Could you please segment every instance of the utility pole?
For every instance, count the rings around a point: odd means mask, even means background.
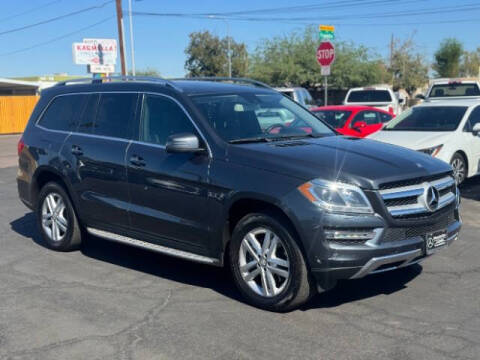
[[[232,75],[232,71],[231,52],[231,44],[230,33],[229,24],[227,20],[225,18],[225,20],[227,27],[227,34],[228,52],[228,75],[231,79]]]
[[[135,64],[134,44],[133,28],[132,15],[132,0],[129,0],[129,21],[130,35],[130,39],[131,59],[131,67],[132,75],[134,76],[136,75]]]
[[[390,47],[390,69],[392,72],[392,88],[394,85],[394,76],[393,65],[393,61],[394,43],[394,36],[392,32],[391,36]]]
[[[125,51],[124,33],[123,22],[123,16],[121,0],[116,0],[116,8],[117,18],[118,34],[120,51],[121,69],[122,75],[126,76],[127,72],[126,70]]]

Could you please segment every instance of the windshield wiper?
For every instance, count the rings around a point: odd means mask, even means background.
[[[310,134],[306,133],[304,134],[298,134],[281,136],[273,138],[270,138],[270,140],[275,141],[287,140],[292,139],[299,139],[308,137],[313,138],[318,138],[323,137],[328,135],[320,134]]]
[[[234,144],[250,143],[261,142],[269,142],[273,139],[265,137],[252,137],[250,138],[243,138],[230,140],[229,143]]]

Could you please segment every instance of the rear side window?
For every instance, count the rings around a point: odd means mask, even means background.
[[[163,96],[145,95],[143,104],[141,125],[142,124],[140,140],[145,142],[162,145],[165,145],[169,136],[182,133],[190,133],[195,134],[197,133],[192,123],[183,110],[172,100]]]
[[[135,119],[135,112],[138,95],[130,93],[107,93],[105,94],[101,94],[98,106],[96,118],[94,123],[93,134],[98,135],[127,139],[131,138]]]
[[[64,96],[59,96],[54,99],[43,114],[38,123],[39,125],[52,130],[71,131],[76,131],[78,123],[79,115],[81,113],[86,97],[85,95],[62,95]]]
[[[363,121],[364,122],[368,125],[372,125],[377,124],[381,122],[379,116],[378,112],[372,111],[361,111],[361,112],[357,114],[351,124],[353,126],[355,122],[359,121]]]
[[[393,102],[389,91],[387,90],[358,90],[350,92],[346,102],[353,102],[353,103],[357,102],[361,103],[370,102]]]

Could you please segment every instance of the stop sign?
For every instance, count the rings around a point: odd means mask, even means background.
[[[334,62],[335,56],[335,49],[332,43],[330,42],[322,42],[319,46],[317,50],[316,55],[318,63],[322,66],[329,66]]]

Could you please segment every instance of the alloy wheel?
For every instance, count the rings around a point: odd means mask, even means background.
[[[241,276],[247,285],[257,294],[266,297],[272,297],[281,293],[285,288],[290,277],[290,265],[285,244],[272,230],[261,227],[252,230],[247,233],[242,240],[239,252],[239,267]]]
[[[68,222],[66,214],[66,206],[62,197],[57,193],[49,193],[44,199],[42,206],[42,227],[47,236],[53,241],[56,242],[61,241],[65,236],[68,230]]]
[[[463,182],[465,178],[465,174],[466,170],[465,163],[461,158],[457,157],[456,157],[452,160],[451,164],[453,171],[456,183],[459,184]]]

